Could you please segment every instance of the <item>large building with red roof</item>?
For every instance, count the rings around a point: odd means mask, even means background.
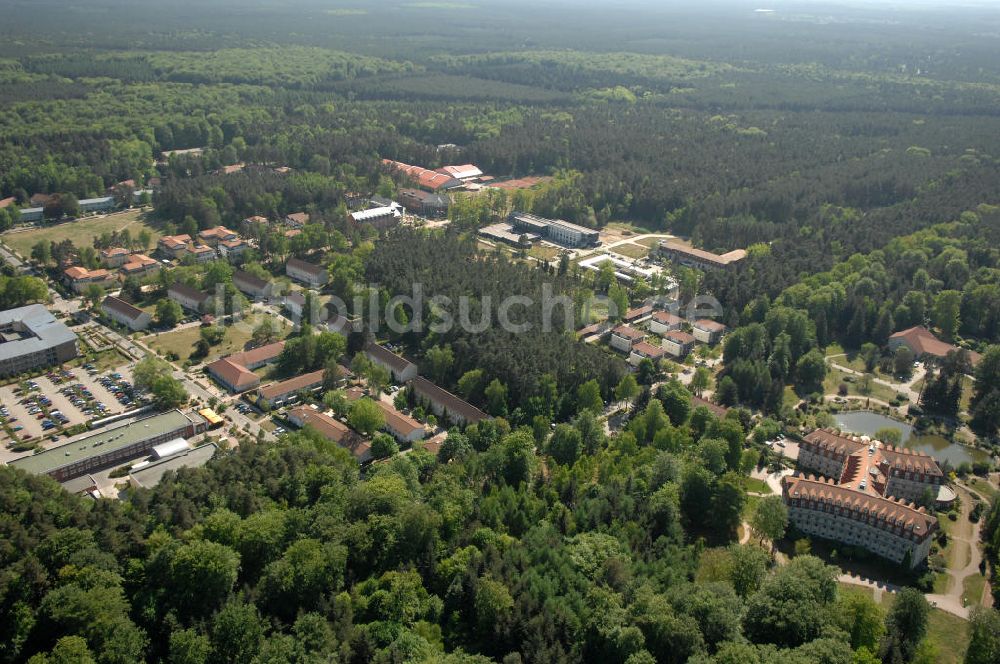
[[[798,473],[783,480],[783,498],[789,509],[789,520],[802,532],[860,547],[898,563],[908,560],[911,567],[921,564],[928,556],[933,535],[938,529],[938,519],[914,503],[929,491],[935,499],[946,480],[940,468],[931,456],[912,450],[885,445],[877,441],[844,435],[835,431],[818,429],[805,436],[799,446]]]
[[[897,332],[890,336],[888,343],[889,348],[894,351],[901,346],[907,347],[913,354],[915,358],[939,360],[944,359],[950,353],[959,351],[958,347],[940,340],[927,328],[920,326],[916,326]],[[970,362],[974,365],[978,363],[981,358],[980,354],[968,351]]]
[[[404,174],[421,188],[434,192],[459,188],[466,184],[461,180],[449,174],[391,160],[383,159],[383,164],[393,170]]]

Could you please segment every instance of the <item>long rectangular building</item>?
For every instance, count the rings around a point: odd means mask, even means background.
[[[428,402],[435,415],[453,423],[463,426],[476,423],[485,419],[489,419],[488,415],[471,404],[438,386],[424,377],[416,376],[409,384],[418,401]]]
[[[43,305],[35,304],[0,312],[0,376],[15,375],[36,369],[69,361],[77,356],[77,336],[64,324],[53,316]]]
[[[721,255],[705,250],[694,248],[676,240],[667,240],[659,244],[660,253],[669,259],[686,266],[693,267],[704,270],[728,269],[737,265],[747,257],[747,252],[742,249],[734,250]]]
[[[151,452],[154,446],[178,438],[188,438],[203,432],[206,427],[206,422],[196,415],[186,415],[178,410],[174,410],[113,428],[93,433],[66,444],[13,460],[9,465],[37,475],[46,474],[60,482],[107,468]]]
[[[928,556],[933,537],[939,526],[936,518],[926,513],[923,507],[918,508],[903,501],[869,494],[836,484],[831,480],[809,476],[787,476],[782,483],[783,489],[782,496],[788,508],[790,521],[801,531],[824,538],[863,548],[896,563],[902,563],[908,559],[911,568],[922,564]]]
[[[550,241],[570,247],[587,247],[600,245],[599,231],[561,220],[556,220],[539,217],[528,213],[513,211],[508,218],[509,223],[519,232],[534,233],[539,235]]]

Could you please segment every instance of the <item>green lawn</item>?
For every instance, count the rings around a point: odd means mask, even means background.
[[[21,232],[10,232],[3,234],[2,238],[5,243],[16,251],[23,257],[29,257],[32,246],[42,239],[57,242],[67,239],[72,240],[77,247],[92,246],[94,238],[103,234],[128,229],[132,238],[136,238],[141,230],[146,229],[151,235],[150,250],[162,234],[150,224],[147,211],[131,210],[126,212],[103,217],[83,219],[54,226],[39,228]]]
[[[869,397],[887,402],[892,402],[898,393],[890,387],[871,381],[871,390],[869,394],[862,394],[860,390],[861,376],[850,374],[831,366],[824,382],[824,394],[839,394],[838,390],[841,383],[848,385],[848,395],[853,396]]]
[[[553,260],[559,256],[560,250],[554,247],[543,245],[533,245],[528,252],[529,256],[542,260],[547,261]]]
[[[982,478],[970,477],[968,481],[969,485],[978,493],[991,500],[995,499],[1000,493],[988,480]]]
[[[650,248],[633,243],[626,243],[615,247],[609,250],[614,252],[633,259],[637,259],[646,257],[649,254]]]
[[[971,606],[977,605],[981,602],[985,588],[986,580],[981,574],[975,574],[967,577],[963,581],[963,592],[967,602]]]
[[[743,486],[746,491],[750,491],[760,493],[770,494],[772,491],[766,481],[750,477],[743,477]]]
[[[195,326],[184,329],[145,337],[144,341],[162,356],[171,352],[176,353],[182,363],[189,359],[200,336],[200,327]],[[236,324],[226,328],[226,334],[222,343],[212,347],[207,357],[200,361],[210,362],[221,357],[237,352],[242,351],[252,335],[252,328],[246,324]],[[276,323],[282,326],[278,337],[286,336],[288,329],[287,324],[280,320]]]
[[[662,241],[667,238],[655,237],[649,237],[647,238],[643,238],[635,241],[635,243],[651,249],[657,246]]]

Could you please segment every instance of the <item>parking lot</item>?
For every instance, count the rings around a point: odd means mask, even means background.
[[[131,387],[132,375],[127,366],[99,374],[94,368],[83,367],[70,370],[55,370],[20,384],[12,384],[0,387],[0,414],[19,442],[46,436],[56,435],[63,429],[86,423],[90,420],[123,412],[140,404]],[[56,445],[57,441],[48,441]]]

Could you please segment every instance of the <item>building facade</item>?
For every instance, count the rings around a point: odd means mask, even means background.
[[[660,243],[659,248],[661,255],[676,263],[703,270],[724,270],[733,268],[741,263],[747,257],[747,251],[740,249],[731,251],[721,255],[699,249],[694,248],[676,240],[668,240]]]
[[[328,277],[326,270],[320,266],[293,257],[288,259],[286,266],[286,274],[291,278],[306,284],[312,287],[320,287],[326,284]]]
[[[109,296],[103,300],[101,307],[102,312],[112,320],[126,327],[134,332],[144,330],[151,324],[151,318],[150,314],[117,297]]]
[[[644,341],[646,335],[641,331],[626,325],[621,325],[612,329],[609,340],[609,345],[616,350],[627,353],[631,352],[634,345],[640,342]]]
[[[923,563],[928,555],[933,534],[938,528],[938,520],[914,503],[927,494],[933,502],[944,483],[944,476],[936,462],[926,454],[885,445],[870,439],[843,435],[836,431],[819,429],[805,436],[799,444],[798,476],[785,478],[783,492],[791,522],[803,532],[861,547],[897,563],[905,562],[914,567]]]
[[[67,326],[57,319],[43,305],[36,304],[0,312],[0,376],[10,376],[69,361],[77,357],[77,336]]]

